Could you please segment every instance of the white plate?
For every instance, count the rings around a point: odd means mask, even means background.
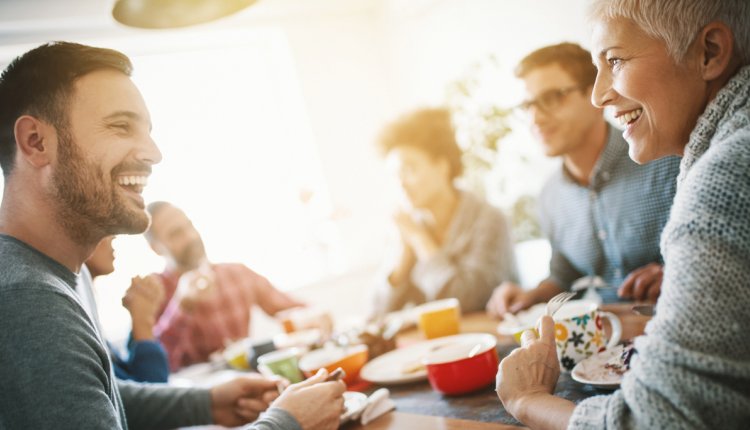
[[[607,369],[603,366],[611,359],[621,356],[623,349],[623,345],[618,345],[613,348],[597,353],[583,360],[576,365],[571,372],[571,376],[575,381],[586,384],[605,389],[616,389],[620,386],[623,376]]]
[[[441,347],[456,343],[475,340],[480,343],[486,334],[461,334],[452,336],[443,337],[417,343],[391,351],[376,358],[369,362],[362,368],[360,375],[364,380],[383,385],[391,385],[408,383],[427,379],[427,372],[424,367],[412,372],[404,371],[411,366],[418,367],[423,359],[429,352]]]
[[[520,331],[534,327],[540,317],[544,315],[546,304],[544,303],[539,303],[525,310],[521,311],[514,315],[510,315],[504,318],[497,326],[497,332],[503,335],[512,336]]]
[[[317,343],[319,343],[322,337],[322,333],[320,329],[312,328],[314,329],[309,329],[301,330],[290,333],[279,333],[273,337],[273,342],[276,348],[277,349],[281,349],[293,347],[302,347],[309,348]]]
[[[219,369],[212,363],[198,363],[181,369],[169,375],[168,383],[173,386],[186,387],[211,387],[226,382],[246,373],[231,369]]]
[[[344,400],[345,412],[340,417],[340,424],[351,420],[355,416],[364,410],[367,405],[368,398],[365,394],[358,392],[347,391],[343,393]]]

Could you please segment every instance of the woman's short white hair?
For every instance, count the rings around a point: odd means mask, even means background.
[[[652,37],[663,40],[670,54],[677,63],[682,61],[695,37],[704,26],[713,21],[721,21],[731,29],[734,35],[735,52],[743,65],[750,64],[750,0],[594,0],[590,9],[590,15],[593,20],[604,20],[619,17],[630,19]]]

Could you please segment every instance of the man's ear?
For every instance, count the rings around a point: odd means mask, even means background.
[[[735,55],[734,38],[731,29],[724,23],[716,21],[708,24],[699,33],[697,42],[700,50],[701,60],[700,69],[701,67],[702,76],[705,81],[712,81],[722,76],[730,66]]]
[[[18,154],[24,162],[25,161],[38,169],[51,163],[55,153],[56,137],[55,128],[32,116],[28,115],[23,115],[16,120],[14,127],[14,133],[18,150]]]

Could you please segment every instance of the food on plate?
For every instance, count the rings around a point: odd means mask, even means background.
[[[571,373],[572,378],[580,383],[589,384],[599,388],[608,389],[614,389],[618,387],[623,379],[623,375],[629,371],[632,357],[636,352],[632,341],[627,341],[620,343],[613,347],[595,354],[583,360],[574,367]]]
[[[403,375],[413,374],[418,372],[425,371],[425,366],[421,361],[415,361],[407,363],[402,367],[401,371]]]
[[[396,348],[396,341],[394,336],[388,338],[384,337],[383,332],[379,330],[374,330],[370,327],[358,334],[359,341],[369,347],[371,359],[379,356]]]
[[[604,369],[609,371],[618,375],[622,375],[630,369],[630,361],[635,351],[632,341],[627,341],[620,344],[615,347],[621,349],[621,353],[613,355],[604,365]]]
[[[583,378],[585,383],[590,381],[594,381],[605,384],[614,384],[620,382],[624,373],[628,371],[630,367],[630,361],[635,351],[632,342],[628,341],[619,344],[612,348],[601,352],[590,357],[579,363],[573,371],[574,380],[577,375]]]

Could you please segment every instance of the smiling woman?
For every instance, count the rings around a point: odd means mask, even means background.
[[[648,336],[637,337],[630,371],[622,378],[622,389],[609,396],[596,396],[576,404],[552,395],[559,374],[548,362],[554,355],[553,320],[542,319],[541,339],[527,338],[523,346],[501,362],[498,378],[498,394],[506,409],[532,428],[598,429],[605,428],[747,428],[750,399],[750,344],[747,340],[750,274],[750,218],[750,185],[747,174],[750,156],[750,5],[745,0],[674,0],[668,10],[661,2],[634,2],[627,0],[597,0],[594,4],[593,57],[599,71],[591,100],[599,107],[611,107],[627,126],[624,133],[634,160],[647,163],[669,154],[683,156],[677,191],[668,222],[661,235],[661,248],[664,259],[663,283],[656,314],[647,327]]]
[[[693,71],[694,64],[684,63],[675,65],[673,57],[662,55],[666,50],[665,42],[653,38],[639,29],[635,23],[629,20],[623,20],[614,25],[596,25],[593,37],[601,40],[601,50],[595,53],[597,68],[608,71],[599,75],[597,87],[600,91],[592,96],[597,105],[610,107],[625,129],[623,136],[629,141],[639,141],[649,138],[650,145],[630,145],[630,157],[641,163],[669,155],[682,153],[682,148],[687,141],[691,130],[683,126],[686,120],[694,123],[706,106],[706,99],[693,97],[706,85]],[[628,43],[617,43],[622,40],[628,40]],[[604,87],[613,89],[605,92]]]

